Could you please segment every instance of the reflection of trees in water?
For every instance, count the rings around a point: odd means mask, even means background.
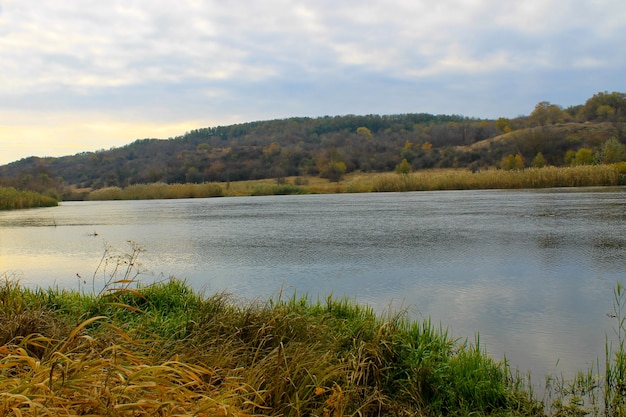
[[[541,249],[555,249],[564,246],[565,239],[562,234],[554,233],[548,233],[540,235],[536,238],[537,246]]]
[[[581,267],[587,267],[591,265],[600,266],[604,269],[610,266],[611,271],[623,268],[626,263],[626,237],[600,235],[586,238],[579,235],[570,236],[564,233],[546,232],[537,235],[534,239],[537,259],[549,268],[556,268],[564,262],[573,263]]]
[[[612,272],[624,272],[626,269],[626,237],[606,236],[601,235],[593,237],[590,249],[590,254],[594,264],[601,265],[604,267],[611,266]]]

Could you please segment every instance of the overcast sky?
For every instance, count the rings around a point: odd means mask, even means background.
[[[196,128],[287,117],[355,114],[440,113],[486,118],[511,117],[530,113],[537,102],[545,100],[565,107],[581,103],[599,91],[626,91],[626,1],[622,0],[337,0],[329,1],[245,0],[0,0],[0,165],[28,156],[57,156],[121,146],[140,138],[168,138]]]

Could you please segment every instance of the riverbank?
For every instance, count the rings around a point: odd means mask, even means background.
[[[314,303],[296,296],[243,305],[223,293],[203,298],[180,281],[172,280],[146,287],[131,287],[127,274],[123,280],[109,282],[103,291],[95,295],[80,291],[27,290],[6,279],[0,287],[0,305],[3,325],[0,331],[0,391],[4,393],[0,405],[3,415],[82,415],[261,415],[280,416],[317,415],[339,416],[348,415],[538,415],[539,405],[508,372],[505,364],[496,363],[475,345],[451,339],[445,331],[429,322],[410,322],[403,314],[378,318],[371,309],[342,300],[328,299]]]
[[[342,416],[475,415],[538,416],[550,411],[558,415],[599,414],[598,404],[583,404],[581,395],[604,387],[595,375],[582,373],[578,381],[554,384],[549,407],[534,397],[524,378],[514,374],[505,362],[496,362],[482,351],[477,339],[474,344],[451,338],[446,331],[428,321],[411,321],[403,313],[378,316],[368,307],[331,297],[313,302],[305,297],[280,295],[271,301],[241,302],[227,294],[204,295],[193,291],[182,281],[172,279],[145,287],[135,283],[137,250],[118,261],[117,266],[102,275],[107,282],[81,281],[77,290],[27,289],[5,276],[0,286],[0,393],[2,415],[95,415],[296,416],[305,415]],[[606,392],[619,393],[624,375],[624,345],[622,341],[609,368],[614,373]],[[623,324],[623,289],[618,285],[616,318]],[[613,395],[618,407],[611,411],[623,412],[623,397]]]
[[[93,200],[118,200],[239,196],[299,194],[356,193],[484,189],[508,189],[626,185],[626,162],[612,165],[587,165],[572,167],[559,167],[529,168],[521,170],[503,170],[497,169],[473,172],[466,170],[441,169],[420,171],[406,174],[386,173],[352,173],[344,176],[340,182],[334,182],[316,177],[293,177],[224,183],[186,184],[141,184],[124,187],[108,187],[96,190],[75,190],[75,198]]]

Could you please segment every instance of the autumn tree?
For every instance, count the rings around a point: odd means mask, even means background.
[[[547,162],[545,158],[541,152],[539,152],[533,159],[531,163],[533,167],[537,168],[541,168],[547,166]]]
[[[566,115],[560,106],[552,104],[547,101],[543,101],[538,103],[535,107],[533,111],[529,116],[532,123],[535,125],[543,126],[547,124],[553,124],[564,121]]]
[[[495,125],[496,129],[503,133],[507,133],[511,131],[510,124],[510,120],[506,118],[502,117],[501,117],[496,120]]]
[[[406,175],[410,173],[412,169],[410,163],[406,160],[408,159],[403,159],[400,164],[399,163],[396,167],[395,172],[402,175]]]
[[[329,161],[324,165],[320,171],[320,177],[329,179],[334,182],[339,182],[343,176],[346,172],[347,168],[345,163],[341,161]]]
[[[590,121],[597,120],[615,120],[620,118],[626,116],[626,93],[614,92],[610,93],[606,92],[600,92],[587,100],[581,110],[580,113],[582,119]]]
[[[370,138],[372,137],[372,133],[370,129],[366,127],[362,126],[359,126],[356,131],[358,135],[364,136],[368,138]]]
[[[586,148],[581,148],[576,152],[573,162],[572,160],[572,165],[576,166],[583,165],[590,165],[594,163],[593,150]]]
[[[321,178],[326,178],[332,181],[336,182],[340,181],[343,176],[347,171],[347,166],[342,155],[338,152],[336,148],[332,148],[318,159],[319,174]]]
[[[619,142],[616,137],[613,137],[604,142],[599,153],[598,158],[599,161],[606,164],[616,163],[622,161],[626,155],[626,147]]]
[[[500,168],[504,170],[520,170],[524,169],[525,165],[522,155],[519,153],[515,155],[510,154],[502,158],[500,162]]]
[[[597,108],[596,112],[598,119],[603,120],[610,120],[615,116],[616,110],[612,107],[609,105],[601,105]]]

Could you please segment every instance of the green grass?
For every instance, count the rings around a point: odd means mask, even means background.
[[[223,293],[207,297],[191,290],[183,281],[172,279],[146,286],[110,280],[109,289],[102,292],[26,289],[7,277],[0,286],[0,415],[268,415],[272,416],[417,415],[535,415],[537,402],[511,385],[505,365],[495,362],[476,346],[450,338],[445,331],[426,322],[413,322],[404,314],[378,316],[369,307],[332,297],[314,302],[306,297],[277,297],[266,302],[242,303]]]
[[[56,199],[38,193],[27,191],[20,191],[10,187],[0,187],[0,210],[7,210],[31,208],[56,206],[58,203]]]

